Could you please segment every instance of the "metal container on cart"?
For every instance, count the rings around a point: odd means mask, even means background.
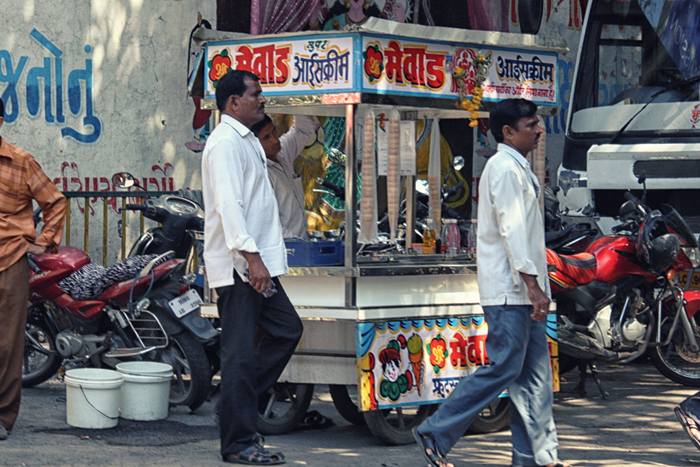
[[[301,419],[309,405],[313,384],[330,384],[332,399],[342,416],[353,423],[367,425],[378,439],[389,444],[413,443],[411,428],[420,423],[447,397],[459,380],[489,362],[484,346],[487,331],[479,301],[475,262],[468,255],[358,254],[357,229],[346,228],[342,265],[310,265],[291,267],[288,275],[280,279],[306,328],[298,349],[281,377],[279,394],[293,405],[283,421],[285,430]],[[456,108],[457,88],[452,75],[456,66],[467,70],[467,88],[474,57],[480,54],[489,58],[480,117],[486,117],[490,102],[519,95],[540,104],[543,114],[551,115],[557,104],[557,53],[567,51],[563,39],[528,35],[463,30],[403,24],[371,18],[353,31],[310,32],[260,36],[205,37],[206,45],[190,86],[192,92],[203,85],[202,108],[216,109],[214,98],[216,81],[231,67],[253,71],[260,77],[269,113],[345,117],[345,222],[354,227],[358,221],[356,183],[359,154],[355,122],[368,108],[380,111],[398,110],[402,120],[441,118],[470,119],[470,113]],[[499,430],[508,423],[508,399],[497,399],[477,421],[472,429],[482,432]],[[411,246],[415,218],[414,207],[415,155],[403,154],[414,167],[400,182],[405,192],[407,245]],[[556,389],[558,382],[555,320],[551,320],[550,336]]]

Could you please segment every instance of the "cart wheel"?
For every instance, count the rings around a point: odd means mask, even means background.
[[[364,426],[366,423],[363,413],[354,402],[355,399],[350,395],[350,393],[354,387],[356,393],[356,386],[336,385],[329,385],[329,389],[333,404],[341,416],[347,421],[358,426]]]
[[[409,444],[415,442],[412,432],[412,429],[421,423],[437,409],[438,404],[414,406],[364,412],[364,417],[369,428],[375,437],[385,444],[390,445],[400,445]]]
[[[270,391],[270,397],[263,412],[259,412],[258,423],[258,432],[264,435],[277,435],[286,433],[294,429],[303,419],[306,414],[312,399],[314,386],[313,384],[304,384],[276,383]]]
[[[506,397],[500,398],[500,397],[493,400],[476,418],[470,427],[468,428],[467,433],[474,434],[493,433],[504,429],[509,426],[510,418],[510,399]]]

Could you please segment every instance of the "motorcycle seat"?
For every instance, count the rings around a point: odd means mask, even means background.
[[[565,276],[579,285],[583,285],[589,283],[595,279],[597,264],[595,256],[589,253],[584,252],[573,255],[560,255],[552,250],[546,249],[548,268],[554,267],[555,271]]]
[[[156,259],[156,264],[160,264],[172,258],[173,254],[164,255],[144,255],[127,258],[110,267],[105,267],[95,263],[89,263],[59,282],[59,287],[74,299],[79,300],[93,299],[99,297],[109,288],[115,284],[136,277],[138,273],[152,261]]]

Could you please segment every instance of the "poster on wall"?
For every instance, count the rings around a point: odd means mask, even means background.
[[[413,320],[357,324],[360,397],[363,411],[413,405],[431,404],[445,400],[461,380],[489,362],[485,344],[488,332],[488,327],[482,315],[462,318]],[[559,391],[558,364],[558,351],[556,341],[556,323],[554,314],[548,318],[547,334],[553,370],[553,389]]]

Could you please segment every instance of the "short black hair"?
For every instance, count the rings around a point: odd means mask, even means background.
[[[242,96],[245,92],[248,86],[246,81],[259,81],[259,78],[252,72],[244,70],[236,70],[230,69],[217,83],[217,87],[215,92],[217,107],[222,112],[226,109],[226,105],[231,95]]]
[[[517,130],[517,125],[520,119],[528,117],[534,116],[537,110],[537,105],[525,99],[519,98],[515,99],[506,99],[499,102],[490,110],[490,129],[495,139],[498,143],[502,143],[504,139],[503,134],[503,126],[509,126]]]
[[[259,122],[253,125],[250,129],[254,134],[257,138],[258,137],[261,131],[269,124],[274,124],[271,118],[266,114],[265,113],[264,119]]]
[[[1,97],[0,98],[0,118],[4,118],[4,103]]]

